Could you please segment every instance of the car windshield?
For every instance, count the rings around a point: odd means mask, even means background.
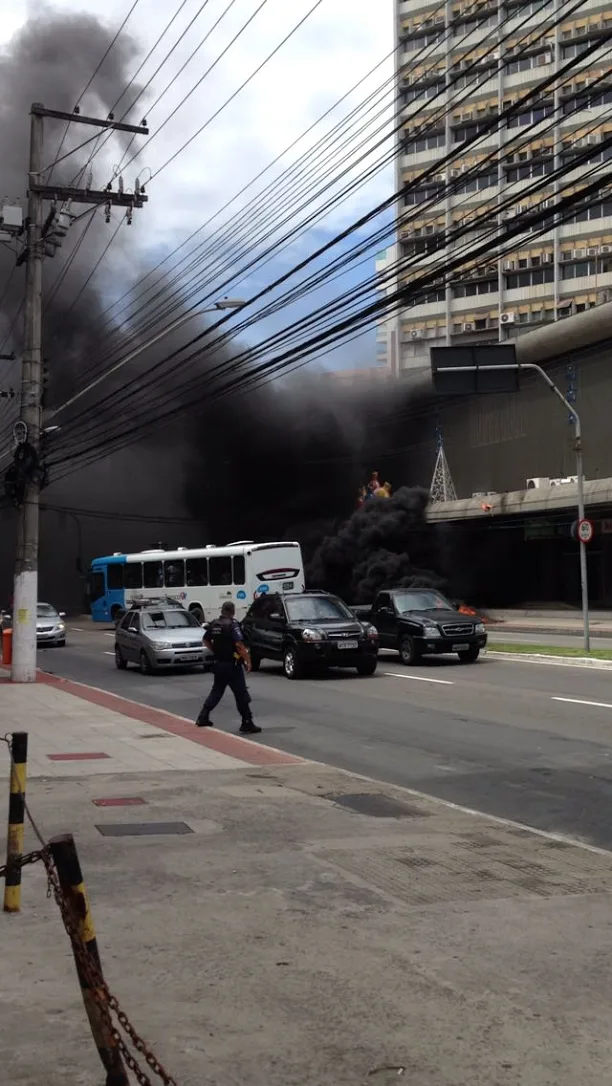
[[[198,622],[190,613],[184,610],[160,610],[144,612],[142,616],[142,626],[146,629],[175,629],[189,627],[198,627]]]
[[[337,597],[316,597],[296,597],[285,601],[289,619],[294,621],[321,622],[332,620],[339,620],[352,619],[353,616],[346,606]]]
[[[434,609],[447,610],[454,610],[451,603],[441,594],[437,591],[425,590],[409,591],[403,593],[394,593],[394,599],[398,612],[403,613],[410,611],[422,611]]]
[[[51,605],[44,603],[39,603],[37,606],[37,618],[55,618],[59,617],[57,612]]]

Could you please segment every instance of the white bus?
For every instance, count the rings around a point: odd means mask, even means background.
[[[234,602],[238,620],[243,617],[255,598],[273,590],[289,593],[304,591],[305,581],[301,550],[299,542],[279,542],[259,543],[243,540],[221,546],[209,545],[201,548],[153,549],[131,554],[115,553],[110,556],[93,559],[89,573],[90,612],[94,622],[113,622],[138,599],[157,598],[162,594],[176,599],[202,622],[217,616],[226,599]]]

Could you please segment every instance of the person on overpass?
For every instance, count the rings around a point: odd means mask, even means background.
[[[214,726],[209,714],[220,702],[228,686],[233,693],[241,720],[240,734],[251,735],[260,733],[262,729],[253,722],[250,706],[251,698],[245,681],[245,671],[250,672],[251,668],[250,655],[244,643],[241,629],[235,618],[235,607],[233,601],[225,601],[222,606],[220,618],[207,625],[204,634],[204,644],[214,654],[213,669],[214,680],[212,688],[204,703],[196,721],[198,727]]]

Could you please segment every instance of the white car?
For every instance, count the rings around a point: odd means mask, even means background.
[[[54,607],[47,603],[38,603],[36,624],[37,638],[37,643],[39,647],[47,645],[51,646],[64,647],[66,643],[65,613],[56,611]]]

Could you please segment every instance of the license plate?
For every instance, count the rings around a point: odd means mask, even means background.
[[[289,591],[293,590],[294,586],[294,582],[292,581],[287,581],[282,583],[282,591],[288,592]]]
[[[470,648],[469,644],[465,643],[458,644],[452,644],[452,652],[459,652],[468,650]]]
[[[358,641],[351,640],[349,641],[338,642],[338,649],[351,649],[353,650],[358,649]]]
[[[196,653],[181,655],[177,658],[181,662],[189,662],[196,661],[200,659],[200,654]]]

